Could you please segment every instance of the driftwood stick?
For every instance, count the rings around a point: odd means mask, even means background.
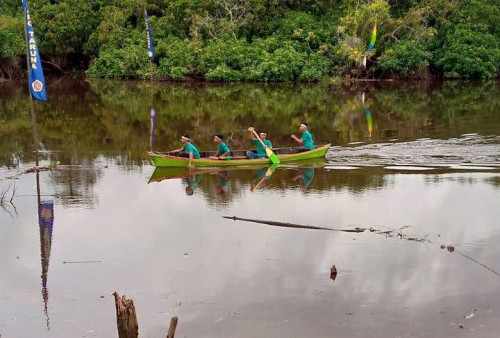
[[[170,324],[167,335],[167,338],[174,338],[177,324],[178,320],[178,318],[179,317],[175,316],[171,318]]]
[[[320,227],[304,225],[299,224],[270,221],[253,219],[241,218],[234,216],[223,216],[223,218],[230,219],[237,221],[243,221],[256,223],[265,224],[273,226],[284,227],[304,229],[321,230],[333,231],[350,232],[363,232],[367,229],[357,227],[354,229],[339,229]]]
[[[115,303],[117,319],[117,326],[118,330],[119,338],[138,338],[138,324],[134,305],[132,300],[127,299],[124,295],[121,297],[114,291],[113,295],[115,299]]]

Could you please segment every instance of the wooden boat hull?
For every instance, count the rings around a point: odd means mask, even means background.
[[[271,164],[270,158],[254,159],[244,159],[222,160],[215,160],[207,158],[201,158],[199,159],[193,159],[192,164],[196,167],[225,167],[240,166],[263,165]],[[180,157],[154,152],[148,152],[151,164],[157,167],[188,167],[190,161],[186,158]],[[324,157],[331,145],[330,143],[312,150],[304,152],[292,154],[277,154],[277,156],[282,163],[291,162]]]

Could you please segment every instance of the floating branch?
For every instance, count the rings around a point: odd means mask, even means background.
[[[12,176],[7,177],[5,178],[11,179],[16,178],[24,174],[33,173],[44,171],[51,171],[55,169],[57,167],[54,165],[49,165],[45,166],[37,166],[29,168],[19,172]]]
[[[353,229],[339,229],[320,227],[304,225],[299,224],[270,221],[253,219],[241,218],[235,216],[229,217],[231,216],[223,216],[223,218],[230,219],[237,221],[243,221],[264,224],[280,227],[297,228],[301,229],[322,230],[332,231],[351,232],[357,233],[359,232],[363,232],[367,229],[357,227]]]
[[[292,228],[305,229],[350,232],[363,232],[368,229],[358,227],[351,229],[339,229],[320,227],[297,224],[263,220],[241,218],[234,216],[223,216],[223,218],[230,219],[237,221],[243,221],[255,223],[271,225],[272,226]],[[433,244],[437,244],[428,239],[428,235],[425,235],[423,238],[413,237],[403,234],[403,230],[410,226],[403,226],[402,228],[396,229],[384,227],[390,229],[386,231],[378,231],[372,227],[368,228],[369,231],[379,235],[385,235],[386,237],[402,239],[409,241],[430,243]],[[471,257],[456,250],[454,246],[441,244],[441,249],[446,248],[450,253],[455,252],[475,263],[500,276],[500,273],[488,266],[472,258]]]
[[[8,187],[0,192],[0,208],[7,212],[12,218],[13,216],[12,212],[12,209],[17,216],[17,210],[15,206],[12,202],[15,196],[17,189],[14,183],[11,190],[11,183],[9,183]],[[13,191],[12,192],[9,200],[9,191]]]

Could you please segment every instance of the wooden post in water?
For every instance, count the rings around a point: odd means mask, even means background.
[[[138,324],[134,305],[132,300],[127,299],[124,295],[121,298],[115,291],[114,294],[117,319],[117,326],[118,330],[119,338],[138,338]]]
[[[175,316],[171,318],[171,320],[169,328],[167,335],[167,338],[174,338],[177,324],[178,320],[178,318],[179,317]]]

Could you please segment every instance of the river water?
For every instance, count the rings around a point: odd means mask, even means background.
[[[35,103],[32,115],[24,83],[0,83],[0,192],[3,199],[0,210],[0,337],[117,337],[113,294],[114,290],[134,300],[141,337],[165,337],[171,316],[178,316],[177,337],[497,337],[500,330],[500,90],[498,83],[373,83],[345,87],[337,85],[193,84],[96,81],[87,82],[62,78],[48,82],[49,102]],[[333,143],[325,159],[268,167],[185,171],[177,169],[156,169],[148,163],[146,151],[179,148],[180,133],[189,132],[200,149],[214,149],[213,133],[224,133],[232,149],[249,149],[248,125],[267,131],[275,146],[293,146],[290,134],[298,134],[298,123],[307,121],[317,144]],[[281,226],[227,219],[223,216],[289,223],[326,229]],[[157,111],[152,138],[150,109]],[[31,172],[36,163],[50,170]]]

